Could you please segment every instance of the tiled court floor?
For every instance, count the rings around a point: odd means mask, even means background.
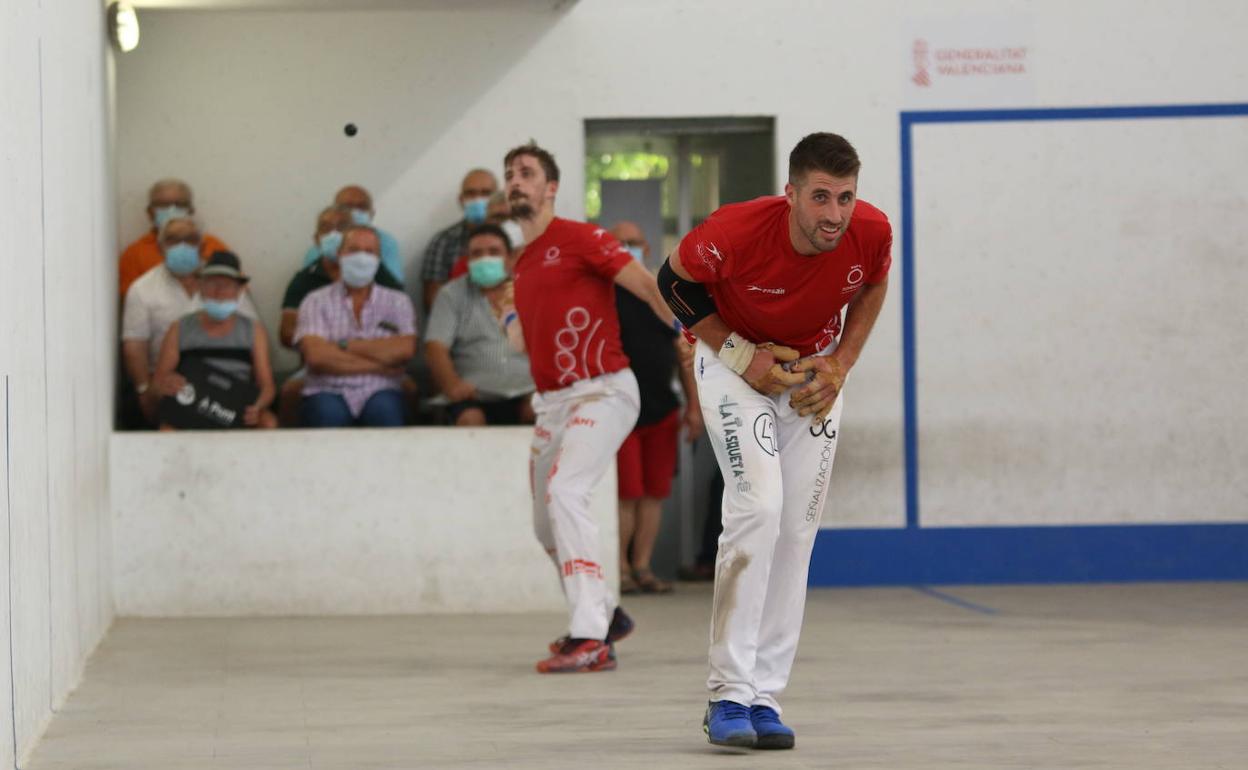
[[[531,668],[561,624],[555,615],[118,621],[90,662],[84,681],[57,715],[27,766],[30,770],[266,768],[648,768],[1167,768],[1248,768],[1248,584],[948,588],[934,594],[912,589],[819,590],[811,593],[802,645],[786,701],[786,717],[799,733],[794,752],[730,754],[707,746],[701,733],[709,590],[684,584],[674,596],[638,598],[626,603],[640,624],[635,636],[620,645],[621,669],[610,674],[539,676]]]

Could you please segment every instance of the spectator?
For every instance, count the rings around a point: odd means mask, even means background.
[[[401,285],[404,279],[404,273],[401,261],[399,244],[392,235],[372,225],[375,213],[370,193],[363,187],[356,185],[349,185],[340,189],[333,200],[333,206],[343,208],[348,212],[352,224],[373,227],[381,241],[381,263]],[[323,256],[319,243],[313,243],[304,254],[303,267],[313,266]]]
[[[337,261],[343,232],[354,223],[350,208],[329,205],[318,214],[312,242],[319,256],[312,264],[299,269],[288,284],[283,298],[279,336],[283,347],[294,348],[293,338],[300,304],[308,294],[339,279],[340,271]],[[286,379],[281,389],[281,395],[278,402],[280,421],[283,426],[296,426],[299,422],[299,409],[306,370],[302,368]],[[375,283],[386,288],[402,290],[402,285],[384,264],[378,270]]]
[[[497,225],[503,228],[503,233],[512,244],[506,263],[507,270],[509,274],[519,251],[517,235],[522,239],[522,235],[514,222],[509,222],[510,212],[510,206],[503,191],[498,191],[490,199],[485,223]],[[455,261],[449,274],[448,280],[453,280],[468,273],[467,256],[462,254]]]
[[[486,220],[490,199],[498,190],[497,178],[487,170],[478,168],[468,172],[462,181],[458,199],[464,214],[462,219],[439,232],[431,239],[425,250],[422,265],[423,293],[424,307],[431,308],[439,288],[449,280],[451,270],[455,262],[463,253],[470,227],[481,224]]]
[[[196,272],[201,265],[202,238],[198,225],[188,216],[168,220],[160,231],[158,245],[164,262],[146,273],[134,282],[125,296],[122,324],[122,351],[124,368],[139,397],[139,404],[147,423],[153,424],[159,397],[149,390],[154,365],[159,356],[163,339],[170,326],[183,316],[202,307]],[[245,290],[239,302],[239,313],[259,324],[257,310]]]
[[[309,427],[340,427],[354,425],[388,427],[404,425],[406,408],[402,391],[403,369],[416,352],[414,311],[410,300],[403,292],[374,284],[380,264],[381,240],[376,230],[368,226],[352,225],[345,230],[339,252],[339,279],[308,294],[300,304],[293,341],[302,354],[308,370],[300,410],[302,424]]]
[[[216,251],[198,272],[199,291],[202,298],[202,308],[183,316],[169,328],[164,337],[151,388],[158,398],[175,396],[187,382],[176,369],[183,358],[196,358],[239,381],[254,383],[259,392],[256,400],[245,408],[241,423],[247,427],[277,428],[276,418],[268,408],[274,400],[275,389],[266,334],[257,332],[258,324],[238,314],[241,298],[249,277],[242,273],[238,257],[228,251]],[[161,430],[172,430],[171,426],[162,423]]]
[[[703,423],[696,387],[689,368],[678,365],[684,343],[678,334],[659,320],[647,304],[617,287],[616,298],[623,347],[639,385],[641,405],[636,427],[624,441],[617,454],[621,580],[620,593],[666,593],[672,590],[671,584],[656,577],[651,568],[651,558],[660,526],[663,502],[669,496],[676,465],[678,438],[682,422],[687,430],[687,440],[693,441],[702,433]],[[643,267],[651,250],[639,226],[623,220],[612,227],[612,234]],[[685,406],[682,414],[679,401],[671,386],[677,371],[685,394]]]
[[[434,379],[450,402],[449,412],[456,426],[529,424],[535,420],[529,398],[535,389],[527,356],[512,347],[495,320],[511,283],[506,265],[511,246],[504,232],[496,225],[484,224],[472,231],[467,242],[468,274],[451,280],[438,291],[426,332],[425,355]]]
[[[158,232],[170,219],[191,216],[195,213],[191,188],[185,182],[175,179],[166,179],[157,182],[149,189],[147,214],[152,226],[143,236],[126,247],[119,258],[119,296],[124,299],[130,286],[140,277],[163,261],[163,254],[158,243]],[[206,258],[216,250],[228,250],[225,244],[211,234],[204,234],[200,243],[201,259]]]

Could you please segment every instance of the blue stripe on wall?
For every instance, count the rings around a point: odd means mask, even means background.
[[[820,530],[815,541],[809,581],[814,586],[843,586],[1001,583],[1044,583],[1188,580],[1248,580],[1248,524],[1197,524],[1193,525],[1121,525],[1095,526]]]

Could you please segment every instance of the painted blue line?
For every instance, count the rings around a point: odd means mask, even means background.
[[[906,529],[916,529],[919,525],[919,511],[917,402],[915,330],[914,229],[912,153],[912,133],[907,114],[903,112],[901,123],[901,182],[902,290],[902,332],[904,423]]]
[[[925,586],[912,586],[913,590],[940,600],[958,607],[982,614],[989,615],[997,615],[998,611],[992,608],[962,599],[953,595]]]
[[[1085,120],[1141,119],[1209,117],[1234,117],[1248,115],[1248,103],[1220,103],[1214,104],[1117,106],[1113,107],[1051,108],[911,111],[901,112],[902,120],[911,123],[953,123]]]

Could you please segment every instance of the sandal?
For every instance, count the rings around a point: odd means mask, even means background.
[[[619,592],[622,595],[631,595],[641,593],[641,588],[630,572],[622,572],[620,577]]]
[[[671,583],[658,579],[648,567],[643,569],[636,569],[633,574],[636,580],[636,584],[642,593],[665,594],[673,591],[673,587]]]

